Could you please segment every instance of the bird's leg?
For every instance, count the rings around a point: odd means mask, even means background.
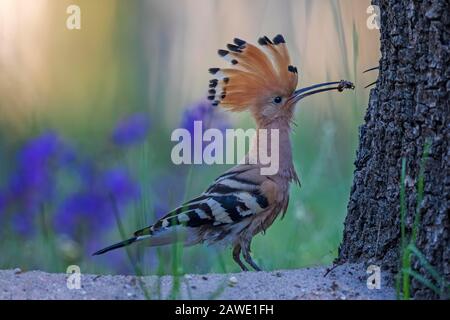
[[[250,249],[250,242],[249,242],[244,246],[243,251],[243,256],[246,262],[250,265],[257,271],[262,271],[262,270],[253,260],[250,254],[251,250]]]
[[[244,271],[248,271],[248,269],[242,262],[240,258],[241,248],[240,244],[236,244],[233,249],[233,258],[235,262],[239,265],[243,272]]]

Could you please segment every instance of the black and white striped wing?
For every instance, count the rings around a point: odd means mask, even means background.
[[[259,181],[255,181],[242,177],[242,171],[233,171],[225,174],[216,179],[214,183],[201,195],[170,212],[165,216],[157,221],[154,225],[136,232],[136,236],[151,234],[156,231],[174,226],[183,225],[189,227],[199,227],[205,225],[219,226],[238,222],[247,217],[263,212],[269,205],[267,197],[261,193]]]

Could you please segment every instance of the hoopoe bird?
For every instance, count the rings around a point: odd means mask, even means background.
[[[258,42],[262,49],[238,38],[234,39],[234,43],[226,45],[228,50],[219,49],[218,54],[232,64],[230,68],[212,68],[208,71],[215,76],[209,83],[209,98],[214,106],[221,106],[231,111],[250,111],[258,129],[267,129],[269,141],[273,129],[278,130],[279,154],[279,165],[277,173],[272,175],[263,175],[260,170],[264,165],[257,160],[253,161],[260,131],[257,130],[252,146],[246,156],[244,161],[222,174],[200,195],[176,208],[158,220],[152,225],[135,232],[133,237],[105,248],[93,254],[97,255],[141,241],[150,246],[159,246],[181,241],[187,246],[203,243],[210,244],[226,244],[232,246],[232,257],[244,272],[249,268],[242,262],[241,257],[256,271],[262,270],[251,257],[251,241],[254,236],[270,227],[276,218],[285,214],[289,204],[289,187],[292,182],[300,183],[293,163],[290,134],[295,106],[299,100],[317,93],[333,90],[341,91],[354,88],[353,84],[347,81],[327,82],[296,90],[298,79],[298,69],[291,64],[287,47],[283,35],[277,35],[272,41],[267,37],[260,38]]]

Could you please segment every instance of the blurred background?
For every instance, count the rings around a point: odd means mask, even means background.
[[[135,230],[149,224],[182,201],[203,191],[215,177],[230,167],[225,165],[173,165],[169,156],[174,143],[170,141],[171,132],[180,126],[191,130],[193,121],[207,119],[212,128],[249,128],[254,125],[248,114],[230,114],[207,104],[208,68],[226,65],[215,53],[235,37],[255,42],[259,36],[284,34],[294,63],[299,71],[301,87],[319,82],[346,79],[357,84],[354,92],[322,94],[303,100],[297,109],[293,139],[294,159],[303,187],[292,186],[290,206],[285,218],[277,221],[264,235],[258,235],[253,242],[254,259],[266,270],[292,268],[330,263],[337,255],[351,184],[358,129],[363,120],[369,92],[364,86],[375,80],[376,74],[362,74],[363,70],[377,65],[379,57],[379,32],[366,27],[368,0],[195,0],[150,0],[146,1],[94,0],[0,0],[0,268],[39,269],[54,272],[64,272],[69,264],[79,265],[83,273],[137,273],[136,265],[143,274],[197,273],[238,271],[229,249],[200,246],[181,250],[176,246],[157,249],[137,247],[91,258],[92,252],[131,234]],[[77,4],[81,10],[81,30],[66,29],[67,6]]]

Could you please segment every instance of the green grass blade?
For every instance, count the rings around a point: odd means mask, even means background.
[[[406,233],[405,229],[406,215],[406,210],[405,189],[406,167],[406,158],[403,158],[402,161],[401,175],[400,192],[400,204],[401,226],[401,247],[402,253],[405,248],[406,244]]]
[[[411,244],[406,248],[416,255],[419,260],[421,264],[430,274],[434,279],[440,283],[444,282],[443,281],[443,277],[439,275],[439,274],[435,268],[428,262],[426,258],[415,245]]]
[[[181,263],[182,256],[183,250],[183,245],[180,241],[176,241],[172,246],[172,275],[173,279],[172,284],[172,289],[170,295],[170,299],[176,299],[180,293],[181,285],[180,276],[183,275],[183,271]],[[187,201],[188,191],[187,191],[191,183],[192,173],[192,166],[190,166],[187,175],[185,182],[185,187],[182,204]]]
[[[409,300],[410,298],[410,278],[408,273],[404,272],[402,272],[402,280],[403,286],[402,288],[403,292],[403,296],[402,296],[404,300]],[[402,257],[402,270],[406,270],[410,269],[411,265],[411,256],[409,251],[408,250],[404,250]]]
[[[432,290],[438,295],[442,294],[441,293],[438,287],[436,286],[427,279],[418,273],[409,268],[407,269],[403,269],[402,271],[407,274],[411,276],[424,285]]]
[[[425,258],[415,246],[420,223],[420,207],[423,199],[424,187],[424,178],[425,166],[431,145],[429,139],[427,139],[424,146],[424,149],[420,164],[418,181],[417,186],[417,201],[410,243],[406,248],[406,242],[407,244],[405,226],[406,222],[406,207],[405,188],[406,166],[406,159],[403,157],[402,162],[401,183],[400,190],[400,203],[401,225],[401,246],[402,268],[403,299],[410,299],[410,278],[414,273],[414,278],[423,283],[425,281],[434,286],[431,282],[426,279],[421,275],[411,269],[411,261],[412,253],[416,254],[421,262],[428,271],[434,276],[439,275],[426,260]]]
[[[406,242],[407,244],[405,227],[406,221],[406,208],[405,189],[406,167],[406,158],[403,158],[402,161],[401,177],[400,190],[400,203],[401,225],[401,246],[400,250],[402,259],[402,269],[406,269],[410,268],[410,255],[406,248]],[[409,275],[401,271],[401,276],[398,281],[402,283],[402,299],[409,299],[410,295],[410,282]],[[398,298],[400,295],[398,293]]]
[[[426,162],[429,152],[431,144],[428,138],[425,143],[423,154],[421,160],[419,172],[418,182],[417,189],[417,201],[416,210],[413,228],[411,240],[411,243],[415,243],[417,237],[420,221],[420,209],[423,198],[424,188],[424,174]]]
[[[141,269],[137,263],[136,263],[132,257],[129,247],[125,247],[125,250],[128,258],[131,264],[135,274],[137,277],[139,285],[144,294],[144,297],[148,300],[152,299],[151,298],[150,294],[146,287],[144,282],[142,279],[143,274]],[[120,236],[123,240],[127,239],[125,229],[120,218],[119,211],[117,204],[115,200],[114,196],[111,195],[110,197],[113,206],[113,210],[115,217],[116,222]]]

